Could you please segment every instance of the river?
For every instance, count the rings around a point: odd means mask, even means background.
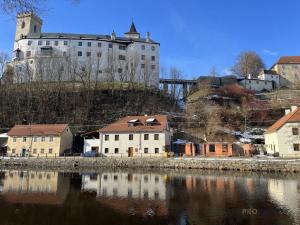
[[[144,171],[122,169],[117,171],[107,170],[92,172],[73,173],[53,171],[26,171],[6,170],[0,172],[0,224],[7,225],[53,225],[119,225],[123,224],[138,225],[144,224],[163,225],[215,225],[222,224],[235,225],[250,224],[255,225],[300,224],[300,182],[299,175],[285,175],[231,172],[205,171],[181,171],[177,170],[161,171],[148,170]]]

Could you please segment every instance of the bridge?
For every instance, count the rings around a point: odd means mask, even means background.
[[[160,79],[159,83],[163,85],[163,89],[167,94],[169,90],[169,85],[180,85],[182,86],[182,90],[183,98],[186,98],[193,87],[196,86],[197,82],[197,80],[193,80],[177,79]]]

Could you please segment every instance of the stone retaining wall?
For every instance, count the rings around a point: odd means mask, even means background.
[[[58,158],[54,159],[30,158],[29,159],[23,158],[8,158],[0,159],[0,168],[4,169],[8,168],[33,169],[66,169],[64,170],[73,169],[87,169],[110,168],[154,168],[163,169],[161,168],[170,169],[193,169],[224,170],[247,171],[278,172],[300,172],[300,160],[276,159],[231,158],[150,158],[87,158],[77,157],[75,158]]]

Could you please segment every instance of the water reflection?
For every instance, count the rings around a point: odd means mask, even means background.
[[[194,224],[204,225],[213,224],[300,224],[300,182],[297,177],[280,177],[272,175],[220,173],[216,172],[200,172],[193,174],[182,172],[150,172],[124,171],[104,171],[97,173],[63,173],[54,171],[6,171],[0,172],[0,224],[76,224],[183,224],[187,225]]]

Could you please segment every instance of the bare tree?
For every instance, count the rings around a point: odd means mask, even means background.
[[[244,76],[252,75],[253,77],[257,77],[260,71],[265,68],[265,65],[262,59],[256,52],[250,51],[248,52],[242,52],[237,58],[235,65],[231,69],[233,73],[237,75]]]
[[[0,52],[0,80],[1,80],[4,74],[6,66],[9,60],[9,58],[8,54],[4,52]]]

